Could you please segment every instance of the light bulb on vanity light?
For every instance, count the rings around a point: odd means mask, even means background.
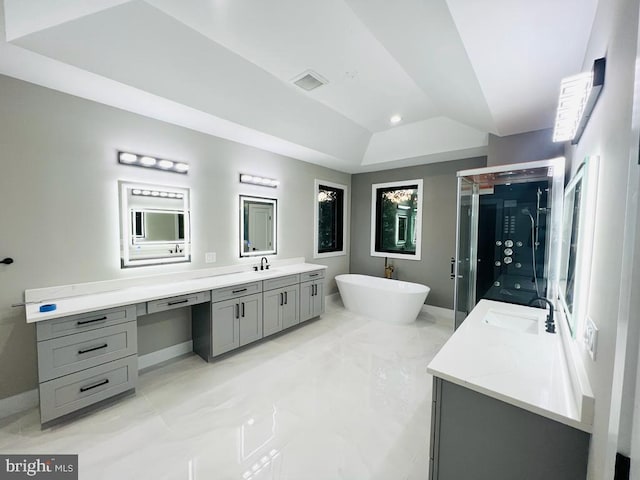
[[[396,114],[396,115],[391,116],[390,121],[390,123],[394,125],[399,123],[402,121],[402,117],[401,116]]]
[[[155,158],[147,156],[142,156],[139,161],[141,165],[150,167],[156,165],[156,161],[157,162]]]
[[[136,163],[138,159],[138,156],[134,154],[125,152],[120,152],[119,154],[119,158],[120,162],[128,164]]]
[[[162,169],[171,169],[173,166],[174,168],[174,162],[167,160],[166,160],[163,159],[158,161],[158,167]]]

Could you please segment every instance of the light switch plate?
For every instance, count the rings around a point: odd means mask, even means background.
[[[597,346],[597,342],[598,330],[596,326],[591,317],[587,316],[584,334],[584,340],[585,346],[591,357],[595,362],[595,358]]]
[[[215,263],[216,261],[216,253],[214,252],[206,252],[205,255],[205,263]]]

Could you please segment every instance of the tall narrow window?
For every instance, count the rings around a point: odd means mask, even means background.
[[[346,221],[345,208],[346,204],[345,199],[346,186],[318,180],[316,180],[315,197],[316,202],[315,215],[315,221],[316,229],[314,243],[315,243],[314,258],[320,258],[326,256],[345,255],[345,241]]]
[[[374,256],[420,260],[421,256],[421,215],[423,179],[417,179],[408,181],[379,184],[372,184],[371,251],[371,255]]]

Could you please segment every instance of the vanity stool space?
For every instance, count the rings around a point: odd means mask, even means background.
[[[326,266],[304,264],[285,265],[273,271],[245,272],[191,279],[185,281],[138,287],[79,296],[70,296],[56,300],[57,310],[44,313],[38,310],[39,304],[27,304],[27,323],[36,322],[36,331],[41,422],[44,426],[53,421],[129,391],[135,391],[138,375],[137,318],[144,315],[189,306],[191,310],[193,351],[207,361],[318,316],[324,312],[324,279]]]

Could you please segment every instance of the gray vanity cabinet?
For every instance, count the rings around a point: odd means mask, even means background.
[[[273,334],[293,326],[299,323],[299,275],[292,275],[290,276],[264,281],[263,303],[264,307],[263,314],[263,331],[265,337]]]
[[[512,480],[516,478],[526,478],[532,480],[585,480],[590,434],[509,404],[434,376],[431,436],[430,467],[430,480],[457,480],[467,478],[479,480]]]
[[[263,319],[264,333],[265,337],[273,334],[290,327],[299,323],[298,304],[298,285],[287,287],[266,292],[264,292],[264,315]]]
[[[217,356],[262,338],[262,324],[261,320],[262,308],[262,299],[260,294],[254,294],[234,299],[218,302],[212,304],[212,356]]]
[[[316,317],[324,313],[325,306],[324,287],[324,270],[320,270],[303,274],[302,277],[303,282],[300,286],[300,323]]]
[[[237,286],[218,289],[211,292],[211,302],[192,306],[192,333],[194,345],[194,352],[208,361],[213,358],[260,339],[263,335],[262,312],[262,282],[254,282]]]
[[[232,350],[240,346],[239,333],[239,322],[238,315],[239,303],[234,299],[215,303],[211,307],[212,314],[211,345],[211,356],[216,356]]]
[[[127,391],[135,389],[137,381],[137,336],[136,305],[131,305],[37,322],[36,326],[41,423],[47,423]]]

